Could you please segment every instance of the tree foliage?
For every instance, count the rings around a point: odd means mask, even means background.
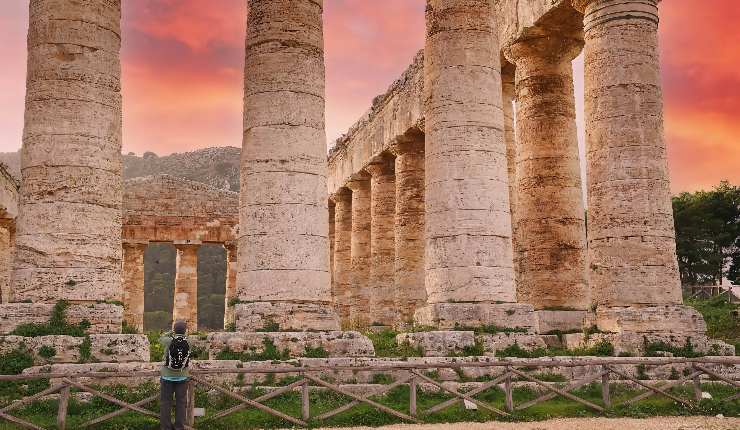
[[[693,284],[718,283],[724,276],[735,283],[739,283],[740,267],[740,188],[723,181],[711,191],[700,191],[693,193],[683,193],[673,198],[673,205],[676,233],[676,241],[681,283],[689,285]]]

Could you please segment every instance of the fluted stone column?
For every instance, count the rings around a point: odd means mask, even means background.
[[[426,291],[424,287],[424,138],[419,135],[418,139],[396,143],[390,148],[395,156],[395,214],[394,225],[395,247],[394,279],[396,295],[395,299],[399,314],[396,319],[402,327],[413,323],[414,311],[426,304]]]
[[[586,243],[585,220],[577,136],[572,61],[580,52],[583,44],[581,38],[568,38],[561,36],[548,36],[514,43],[506,49],[506,55],[516,66],[517,133],[516,156],[516,212],[517,252],[515,257],[517,269],[517,296],[519,302],[532,304],[537,309],[557,308],[571,310],[585,310],[590,308],[590,292],[586,277]]]
[[[488,0],[427,0],[426,19],[427,25],[424,68],[426,109],[425,124],[426,140],[425,163],[426,287],[429,305],[416,313],[417,322],[438,326],[475,325],[483,323],[507,324],[498,318],[506,313],[494,304],[515,301],[506,147],[503,134],[504,125],[499,47],[493,44],[495,27],[492,2]]]
[[[351,275],[352,209],[352,192],[346,188],[341,188],[331,196],[334,203],[335,226],[334,249],[333,259],[334,263],[333,294],[336,309],[340,317],[342,327],[350,326]]]
[[[123,285],[124,293],[123,297],[124,309],[124,319],[128,326],[136,328],[140,332],[144,332],[144,289],[145,285],[144,278],[144,255],[149,242],[143,241],[123,241]]]
[[[360,172],[353,181],[347,182],[347,186],[352,192],[352,222],[351,239],[350,310],[350,322],[353,327],[363,327],[370,324],[369,305],[369,272],[371,251],[370,244],[370,222],[371,200],[369,175]]]
[[[122,180],[120,66],[119,53],[121,41],[121,0],[32,0],[30,4],[25,122],[21,155],[21,180],[19,214],[17,221],[17,252],[13,269],[14,301],[55,302],[61,299],[90,302],[122,299],[121,276],[122,259],[121,232]]]
[[[184,243],[176,242],[174,244],[176,251],[176,265],[174,298],[173,315],[173,321],[179,320],[183,320],[187,322],[189,331],[196,331],[198,322],[197,315],[197,270],[198,258],[197,254],[201,243],[194,243],[190,241]]]
[[[244,114],[244,131],[241,167],[241,180],[238,294],[242,304],[237,305],[237,325],[240,330],[260,329],[267,320],[277,323],[281,329],[305,329],[326,330],[339,328],[339,321],[331,306],[331,297],[328,252],[318,251],[328,249],[327,168],[324,117],[325,74],[323,52],[323,0],[249,0],[246,42]]]
[[[395,301],[394,274],[395,244],[394,239],[395,189],[394,160],[390,157],[382,157],[365,168],[370,174],[371,206],[370,214],[371,240],[370,245],[371,251],[369,281],[370,305],[369,310],[372,323],[376,325],[391,325],[399,317]]]
[[[594,300],[597,305],[597,323],[602,330],[627,330],[650,319],[649,312],[658,315],[655,320],[672,332],[683,330],[702,319],[699,315],[677,305],[682,302],[675,246],[675,236],[663,128],[663,113],[658,44],[658,9],[656,0],[574,0],[573,5],[584,13],[585,43],[585,101],[588,197],[588,236],[590,279]],[[639,306],[640,312],[632,312],[627,306]],[[692,314],[689,319],[678,316]]]
[[[235,324],[235,308],[234,301],[237,297],[237,287],[236,283],[237,275],[237,247],[235,242],[225,242],[224,247],[226,251],[226,268],[225,303],[224,328],[228,328]]]

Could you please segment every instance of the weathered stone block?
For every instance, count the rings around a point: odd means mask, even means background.
[[[91,325],[87,332],[91,334],[112,333],[120,333],[123,319],[123,307],[115,304],[99,303],[101,304],[71,304],[66,311],[67,323],[76,324],[84,320],[89,321]],[[42,324],[48,322],[54,308],[54,304],[30,303],[10,303],[0,305],[0,333],[11,333],[17,326],[27,323],[33,323]]]
[[[83,340],[83,338],[68,336],[45,336],[33,337],[11,336],[2,336],[0,339],[0,355],[4,355],[20,348],[29,352],[33,357],[34,363],[38,365],[52,363],[75,363],[80,360],[79,347]],[[49,357],[45,357],[40,354],[41,348],[45,346],[53,349],[53,356]]]
[[[207,341],[210,359],[214,359],[220,352],[227,350],[235,352],[248,352],[259,353],[264,351],[265,347],[264,343],[267,338],[280,352],[287,350],[291,357],[299,357],[305,355],[307,348],[315,349],[322,348],[332,357],[374,356],[374,349],[372,343],[368,338],[357,332],[329,331],[331,332],[221,332],[208,334]]]
[[[338,317],[331,306],[307,303],[271,302],[252,302],[248,303],[240,303],[235,306],[236,324],[237,331],[246,332],[264,329],[270,322],[278,325],[280,330],[306,331],[304,330],[327,331],[339,330],[340,326]]]
[[[475,343],[475,337],[473,331],[430,331],[428,332],[402,333],[396,336],[396,343],[400,345],[407,343],[411,346],[419,349],[420,347],[425,357],[446,357],[452,355],[458,355],[465,352],[466,348],[474,347]]]
[[[541,335],[537,335],[518,333],[502,333],[498,334],[486,334],[477,336],[477,340],[483,344],[486,355],[495,356],[496,351],[510,347],[516,344],[522,349],[528,351],[540,348],[546,348],[547,346]]]
[[[415,317],[417,324],[434,326],[439,329],[451,329],[457,326],[468,327],[478,327],[486,325],[494,325],[506,328],[522,328],[531,333],[535,333],[539,331],[537,319],[532,306],[527,304],[507,303],[498,304],[488,303],[435,303],[416,310]]]
[[[90,336],[92,357],[96,360],[103,362],[128,362],[149,361],[150,355],[150,345],[146,335],[128,334],[99,334]]]
[[[701,315],[698,311],[690,307],[682,305],[663,305],[661,306],[631,307],[599,307],[596,312],[596,323],[599,329],[604,332],[621,333],[626,332],[647,333],[702,334],[706,333],[706,325]]]
[[[539,310],[534,312],[536,313],[538,321],[540,333],[550,333],[556,331],[564,332],[583,329],[585,320],[588,312],[579,310]]]
[[[626,354],[640,356],[644,355],[651,344],[654,350],[658,345],[664,345],[669,349],[681,349],[690,344],[694,352],[710,355],[725,356],[735,356],[735,347],[720,340],[712,339],[702,334],[689,335],[678,333],[674,334],[668,333],[632,333],[600,333],[592,334],[587,338],[582,335],[578,338],[576,334],[563,336],[570,338],[566,347],[570,349],[584,347],[590,347],[600,342],[606,341],[614,345],[615,355]],[[664,356],[674,356],[671,351],[657,351],[664,352]]]

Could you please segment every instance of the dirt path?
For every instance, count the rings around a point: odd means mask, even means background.
[[[598,430],[740,430],[740,418],[690,417],[658,417],[656,418],[640,419],[618,418],[611,419],[603,418],[579,418],[557,419],[537,422],[515,423],[490,422],[486,423],[462,423],[440,424],[410,425],[394,425],[376,428],[362,427],[350,428],[354,430],[367,429],[380,430],[589,430],[593,429]]]

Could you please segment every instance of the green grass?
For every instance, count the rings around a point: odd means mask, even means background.
[[[601,415],[612,417],[629,417],[711,415],[722,414],[728,417],[740,417],[740,402],[721,402],[717,400],[705,400],[691,407],[685,407],[663,397],[653,396],[635,405],[614,407],[602,415],[568,399],[557,398],[515,413],[510,417],[500,417],[483,410],[466,410],[458,404],[433,415],[421,414],[420,419],[427,423],[503,421],[532,421],[563,417],[588,417]],[[216,430],[229,430],[290,427],[289,423],[260,411],[251,408],[215,421],[206,421],[202,418],[197,419],[196,426]],[[327,426],[376,426],[399,423],[400,419],[363,404],[323,422],[310,421],[310,427]],[[68,428],[73,429],[89,419],[114,411],[117,407],[96,397],[91,403],[84,404],[74,400],[70,402],[68,421]],[[56,401],[35,402],[13,413],[46,428],[53,428],[57,409]],[[109,430],[152,429],[158,427],[155,420],[133,413],[128,413],[93,428]],[[351,399],[339,394],[329,392],[312,392],[310,396],[312,417],[348,403]],[[210,396],[199,390],[196,394],[196,406],[205,408],[208,417],[228,407],[235,406],[236,402],[222,395]],[[409,387],[401,386],[382,396],[374,396],[373,400],[403,412],[408,412]],[[131,403],[157,392],[153,383],[134,388],[116,387],[102,390]],[[268,406],[296,417],[300,416],[300,394],[291,392],[266,402]],[[421,412],[451,397],[444,394],[418,391],[418,407]],[[476,397],[500,409],[504,409],[504,393],[495,387]],[[601,387],[597,384],[591,384],[573,393],[597,404],[601,404]],[[706,384],[701,387],[716,399],[732,395],[735,391],[726,385]],[[637,394],[636,390],[623,386],[611,385],[612,402],[617,403]],[[514,403],[519,404],[537,397],[541,394],[527,388],[515,387],[513,393]],[[685,398],[690,398],[691,387],[680,387],[670,391]],[[0,423],[0,430],[16,429],[9,423]],[[254,389],[247,397],[253,398],[263,393]],[[157,411],[158,406],[155,402],[147,406],[150,410]]]
[[[377,333],[370,331],[363,334],[371,340],[374,346],[376,357],[396,357],[400,358],[415,357],[420,357],[424,355],[421,347],[413,347],[407,343],[397,346],[396,339],[397,332],[390,330],[385,330]]]
[[[686,299],[685,304],[693,307],[702,314],[707,324],[707,335],[713,338],[719,339],[736,346],[736,356],[740,350],[740,319],[733,317],[732,312],[740,309],[740,306],[729,303],[722,295],[708,299]]]

